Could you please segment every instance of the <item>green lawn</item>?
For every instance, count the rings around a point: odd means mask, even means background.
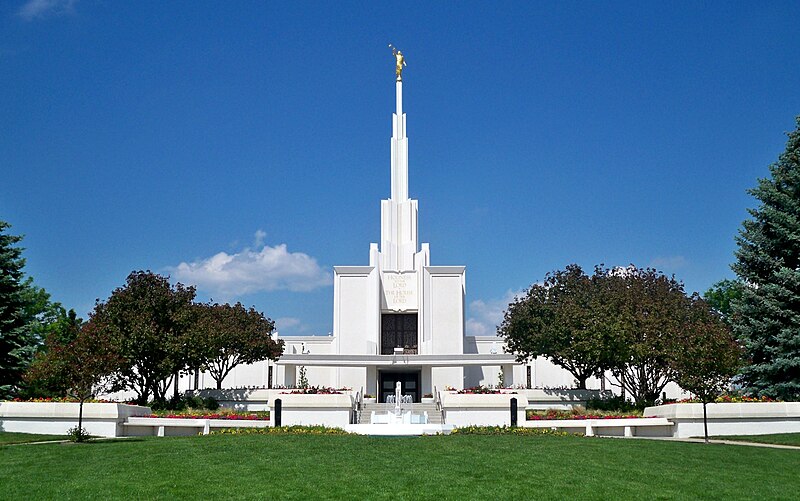
[[[785,433],[781,434],[756,435],[746,436],[716,436],[711,438],[715,439],[739,441],[772,444],[800,446],[800,433]]]
[[[0,447],[0,499],[172,499],[218,499],[227,498],[274,499],[630,499],[796,499],[800,486],[800,451],[659,441],[548,436],[457,436],[390,438],[353,436],[271,435],[128,439],[83,444]]]
[[[19,433],[7,432],[0,432],[0,445],[45,441],[54,440],[65,440],[69,437],[63,436]]]

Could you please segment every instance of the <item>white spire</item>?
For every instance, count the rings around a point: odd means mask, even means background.
[[[396,111],[393,117],[392,156],[391,173],[391,199],[400,202],[408,199],[408,159],[407,155],[408,147],[408,143],[406,135],[406,119],[405,115],[402,111],[402,81],[397,80],[396,83]]]
[[[382,268],[386,270],[405,271],[414,269],[414,254],[418,252],[417,239],[417,202],[408,198],[408,139],[406,135],[406,117],[402,109],[402,80],[396,80],[396,110],[393,116],[393,131],[391,141],[391,194],[389,199],[382,201],[381,244]]]

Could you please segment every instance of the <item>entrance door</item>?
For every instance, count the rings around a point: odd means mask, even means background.
[[[381,328],[381,354],[386,355],[393,355],[395,348],[401,348],[404,354],[418,354],[418,345],[417,341],[418,331],[417,313],[403,314],[393,314],[387,313],[382,315]]]
[[[395,394],[395,385],[398,380],[401,384],[401,391],[402,395],[411,395],[413,402],[420,402],[420,372],[394,372],[380,371],[379,376],[379,402],[386,403],[386,396]]]

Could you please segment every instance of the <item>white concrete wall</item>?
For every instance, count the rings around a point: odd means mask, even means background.
[[[713,403],[707,405],[709,435],[757,435],[777,433],[800,433],[800,402],[772,402],[770,403]],[[703,411],[702,404],[672,404],[645,408],[644,417],[663,417],[674,423],[673,436],[678,438],[699,437],[704,435]]]
[[[379,272],[376,267],[361,266],[357,267],[334,267],[334,316],[333,335],[337,340],[338,346],[334,353],[345,354],[376,354],[379,340],[380,308]]]
[[[518,425],[522,426],[525,421],[525,409],[528,402],[523,394],[485,394],[481,395],[442,393],[442,405],[445,415],[445,421],[447,425],[464,426],[476,425],[481,426],[509,426],[511,422],[510,402],[512,398],[517,398],[517,419]]]
[[[431,388],[436,387],[437,390],[441,392],[447,387],[451,387],[457,389],[463,389],[464,373],[464,369],[461,367],[431,367]],[[429,391],[424,391],[424,393],[429,393]]]
[[[79,403],[31,402],[0,402],[0,431],[11,432],[65,435],[69,429],[78,426]],[[108,403],[85,403],[83,409],[83,420],[82,425],[90,435],[106,437],[116,437],[124,435],[124,429],[122,425],[129,416],[149,416],[152,411],[147,407]]]
[[[430,331],[432,343],[430,352],[424,354],[464,354],[464,312],[465,272],[463,267],[453,267],[433,266],[424,268],[424,296],[426,316],[423,320],[423,328]]]
[[[320,425],[330,427],[344,428],[350,422],[353,399],[350,394],[331,395],[276,394],[270,403],[270,421],[274,426],[275,420],[275,399],[280,398],[282,403],[281,426],[302,425]]]

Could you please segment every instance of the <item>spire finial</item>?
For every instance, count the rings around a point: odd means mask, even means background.
[[[392,49],[393,54],[396,59],[396,81],[402,81],[402,75],[403,67],[407,65],[404,58],[403,53],[391,44],[387,45]]]

